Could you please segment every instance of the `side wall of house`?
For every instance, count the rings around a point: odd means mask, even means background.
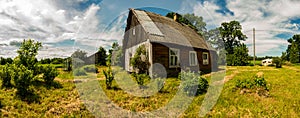
[[[131,10],[130,12],[127,20],[127,24],[126,31],[124,36],[123,45],[123,53],[124,69],[132,73],[133,69],[130,65],[130,60],[134,55],[138,47],[144,44],[147,44],[147,35],[145,31],[139,22],[137,18]],[[149,45],[146,45],[146,49],[149,50]]]
[[[214,61],[212,61],[214,57],[212,55],[210,51],[202,49],[198,49],[190,48],[182,46],[175,45],[169,44],[156,43],[152,43],[153,49],[153,64],[157,63],[162,64],[165,68],[167,72],[168,76],[172,76],[176,77],[181,70],[182,69],[194,71],[198,71],[199,70],[203,72],[208,72],[212,71],[212,65]],[[179,67],[170,67],[169,64],[169,48],[175,48],[180,50],[180,55],[179,53],[180,59],[179,57],[180,65]],[[196,51],[197,53],[198,65],[196,66],[190,66],[189,59],[189,52],[191,51]],[[209,64],[205,65],[203,64],[203,60],[202,56],[203,52],[207,52],[209,55]]]

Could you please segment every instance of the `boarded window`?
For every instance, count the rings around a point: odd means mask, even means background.
[[[198,61],[197,57],[197,53],[194,51],[190,51],[189,54],[189,62],[190,66],[195,66],[199,63],[197,63]]]
[[[177,49],[171,48],[169,51],[169,66],[171,67],[175,67],[179,66],[179,55],[180,57],[179,53],[179,49]]]
[[[208,65],[209,63],[209,53],[207,52],[203,52],[202,57],[203,61],[203,65]]]

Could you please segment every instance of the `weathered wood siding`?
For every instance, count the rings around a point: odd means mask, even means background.
[[[152,43],[153,57],[153,64],[157,63],[162,64],[165,68],[168,74],[168,76],[177,76],[178,74],[181,70],[182,69],[194,71],[198,71],[199,70],[204,72],[208,72],[212,71],[212,62],[215,62],[211,60],[215,58],[215,57],[210,51],[201,49],[196,49],[182,46],[170,44],[156,43]],[[169,48],[175,48],[180,50],[179,58],[180,62],[180,66],[178,67],[170,67],[169,64]],[[190,66],[189,59],[189,52],[191,51],[196,51],[197,53],[198,65],[196,66]],[[208,52],[209,54],[209,64],[207,65],[203,65],[203,60],[202,56],[203,52]]]

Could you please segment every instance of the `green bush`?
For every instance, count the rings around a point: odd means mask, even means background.
[[[112,87],[112,81],[114,80],[114,76],[110,65],[107,71],[103,70],[103,74],[105,75],[106,81],[106,85],[107,89],[111,89]]]
[[[204,78],[201,77],[200,74],[197,74],[189,71],[187,72],[181,72],[179,77],[178,75],[178,78],[182,80],[183,91],[188,95],[190,96],[193,95],[198,95],[206,92],[208,87],[209,87],[208,81]]]
[[[282,66],[282,59],[278,57],[274,57],[273,60],[273,61],[275,64],[276,68],[281,68]]]
[[[87,75],[86,71],[82,68],[79,68],[74,70],[74,75],[77,76],[86,76]]]
[[[95,73],[100,73],[98,71],[98,67],[97,69],[95,65],[87,65],[83,67],[82,67],[86,72]]]
[[[146,74],[139,74],[133,73],[132,75],[135,79],[137,83],[141,86],[143,86],[149,79],[150,81],[150,76]]]
[[[235,86],[237,87],[235,88],[246,89],[256,89],[261,88],[265,90],[269,90],[267,86],[267,83],[265,79],[263,78],[265,77],[259,77],[255,76],[254,79],[253,79],[237,80]]]
[[[13,70],[12,68],[12,70],[16,73],[13,74],[15,74],[14,79],[15,86],[17,90],[17,94],[22,98],[24,98],[28,95],[29,95],[33,94],[33,90],[30,87],[31,84],[34,79],[33,71],[27,69],[25,66],[21,65],[20,66],[12,65]]]
[[[51,65],[47,65],[43,67],[43,71],[44,75],[43,74],[43,79],[46,83],[48,85],[52,84],[56,76],[58,76],[58,73],[55,67]]]
[[[8,88],[12,87],[12,83],[11,82],[13,76],[14,76],[13,72],[15,72],[11,70],[10,65],[11,64],[7,64],[1,68],[0,69],[0,77],[2,81],[2,87]]]

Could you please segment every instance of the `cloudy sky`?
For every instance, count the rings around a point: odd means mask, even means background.
[[[208,29],[219,27],[222,22],[227,22],[233,20],[239,21],[243,27],[243,32],[249,37],[245,42],[249,47],[250,53],[252,56],[252,29],[255,27],[256,31],[257,56],[275,55],[279,55],[286,50],[288,44],[286,40],[294,34],[299,33],[300,13],[300,1],[296,0],[262,0],[258,1],[244,0],[176,0],[38,0],[34,1],[30,0],[0,0],[0,56],[5,57],[15,57],[18,46],[20,41],[30,38],[39,41],[43,43],[43,48],[39,53],[38,58],[57,57],[65,57],[69,56],[77,49],[81,49],[91,54],[95,52],[100,45],[108,49],[112,42],[118,41],[121,45],[122,38],[124,33],[128,11],[128,8],[140,8],[161,14],[171,11],[177,12],[182,14],[189,13],[204,17]]]

